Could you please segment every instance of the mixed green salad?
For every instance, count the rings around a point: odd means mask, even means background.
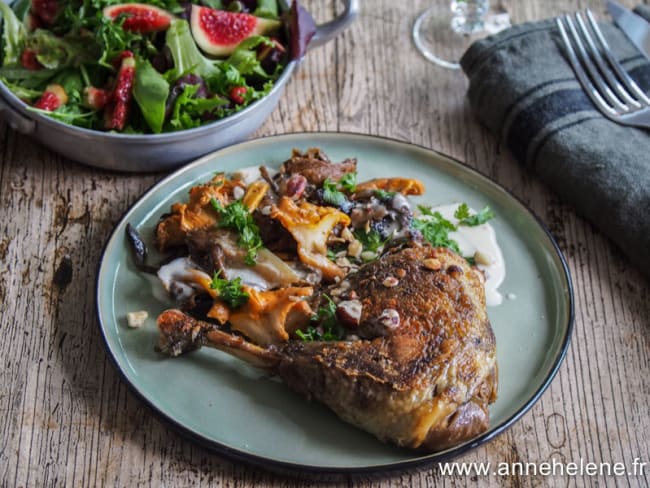
[[[290,59],[301,57],[313,32],[313,20],[295,2],[286,14],[280,15],[277,0],[148,0],[144,3],[126,3],[122,0],[19,0],[10,7],[0,1],[2,28],[0,55],[0,80],[32,110],[43,113],[63,122],[90,129],[135,134],[158,133],[189,129],[229,116],[268,94]]]

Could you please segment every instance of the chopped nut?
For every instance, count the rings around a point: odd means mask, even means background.
[[[148,317],[148,313],[145,311],[139,311],[135,312],[131,312],[127,313],[127,322],[129,326],[133,328],[138,328],[142,326],[145,322]]]
[[[400,278],[400,279],[405,277],[406,276],[406,272],[404,269],[400,268],[398,269],[397,269],[395,273],[396,273],[397,277]]]
[[[233,194],[233,198],[236,200],[238,200],[244,197],[245,193],[245,189],[239,186],[235,186],[237,187],[234,187],[232,192]]]
[[[336,319],[343,325],[349,327],[355,327],[359,325],[363,307],[359,300],[347,300],[339,303],[336,309]]]
[[[350,267],[351,264],[349,260],[345,257],[338,257],[335,262],[336,264],[337,265],[341,267]]]
[[[357,258],[360,256],[363,251],[363,247],[360,241],[356,240],[352,240],[349,245],[347,250],[347,254],[352,257]]]
[[[491,260],[489,256],[477,250],[474,254],[474,260],[476,264],[480,264],[483,265],[488,266],[491,264]]]
[[[377,319],[380,324],[387,329],[393,330],[399,327],[401,321],[399,313],[394,309],[389,308],[383,310],[381,314]]]
[[[363,251],[360,255],[361,259],[364,261],[370,261],[375,259],[376,257],[377,259],[377,255],[375,252],[369,251]]]
[[[428,258],[422,261],[425,268],[432,270],[439,270],[441,267],[441,263],[438,259],[434,258]]]
[[[350,284],[349,281],[345,280],[341,281],[338,287],[334,288],[330,291],[330,295],[333,296],[339,296],[341,295],[350,288]]]
[[[399,280],[392,276],[388,276],[382,283],[384,287],[391,288],[396,286],[399,284]]]
[[[341,232],[341,238],[345,240],[346,241],[351,241],[355,240],[354,236],[347,226]]]

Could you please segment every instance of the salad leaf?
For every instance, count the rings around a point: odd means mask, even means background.
[[[253,13],[255,16],[273,19],[278,19],[278,5],[277,0],[257,0],[257,7]]]
[[[263,78],[269,78],[269,74],[263,69],[257,55],[257,48],[263,44],[273,47],[274,43],[269,38],[262,36],[254,36],[242,41],[233,53],[227,60],[230,65],[242,75],[246,75],[255,74]]]
[[[17,17],[9,6],[3,2],[0,2],[0,13],[3,18],[3,30],[2,35],[3,53],[3,60],[2,65],[5,66],[19,63],[23,48],[26,35],[26,30],[23,24]]]
[[[148,61],[144,59],[138,58],[136,62],[136,66],[133,96],[140,109],[145,120],[154,133],[161,133],[165,119],[166,101],[169,94],[170,86],[162,74],[158,73]]]
[[[67,39],[55,36],[48,31],[42,29],[38,29],[31,34],[27,39],[25,43],[26,48],[33,50],[36,54],[36,58],[41,65],[48,69],[55,69],[74,65],[78,65],[82,58],[88,58],[84,48],[83,40],[79,39]]]
[[[219,107],[228,103],[228,101],[220,97],[207,98],[195,97],[200,85],[187,85],[181,94],[176,98],[169,122],[169,127],[173,130],[179,130],[197,127],[203,123],[202,118],[211,113]]]
[[[62,70],[56,69],[53,70],[45,69],[34,71],[19,67],[8,66],[0,68],[0,77],[1,77],[11,82],[19,84],[24,88],[29,89],[43,89],[51,78]]]
[[[166,34],[166,44],[170,51],[174,62],[174,67],[172,71],[168,76],[172,76],[174,80],[186,74],[193,73],[206,78],[221,74],[217,66],[218,62],[210,60],[203,56],[196,45],[191,34],[189,25],[187,21],[180,19],[173,20]]]
[[[0,78],[0,82],[1,81],[19,98],[25,100],[31,100],[39,96],[44,92],[41,90],[27,88],[23,86],[9,82],[6,78]]]
[[[139,42],[143,39],[142,35],[132,32],[126,31],[122,28],[125,18],[114,20],[104,17],[100,10],[95,17],[97,25],[94,27],[95,31],[95,38],[101,49],[101,56],[98,61],[99,64],[111,69],[114,69],[111,61],[120,55],[123,51],[130,50],[137,54],[138,50],[136,48]]]

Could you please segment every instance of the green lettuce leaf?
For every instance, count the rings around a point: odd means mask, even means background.
[[[167,79],[177,79],[183,75],[192,73],[207,78],[218,75],[219,69],[217,65],[220,62],[211,60],[203,56],[196,45],[190,31],[190,27],[187,21],[180,19],[173,21],[166,34],[166,45],[170,50],[174,63],[174,69],[166,74]]]
[[[3,49],[3,58],[2,65],[5,66],[15,64],[19,64],[21,54],[22,54],[26,32],[25,27],[8,5],[0,1],[0,13],[3,19],[2,45]]]
[[[139,107],[146,122],[154,133],[158,133],[162,132],[165,117],[166,101],[169,95],[170,86],[162,74],[158,73],[148,61],[143,59],[137,59],[133,96]]]

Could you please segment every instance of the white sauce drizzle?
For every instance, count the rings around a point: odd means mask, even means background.
[[[506,273],[505,263],[501,249],[497,242],[495,230],[489,222],[481,225],[472,227],[468,226],[458,226],[458,230],[449,233],[449,237],[458,243],[462,256],[473,257],[477,251],[487,258],[489,264],[476,263],[477,267],[484,272],[486,278],[485,287],[487,306],[499,306],[503,301],[503,295],[497,290],[505,279]],[[459,220],[454,217],[454,213],[460,204],[448,204],[430,208],[433,212],[438,211],[444,218],[457,225]],[[470,208],[472,214],[477,212]]]

